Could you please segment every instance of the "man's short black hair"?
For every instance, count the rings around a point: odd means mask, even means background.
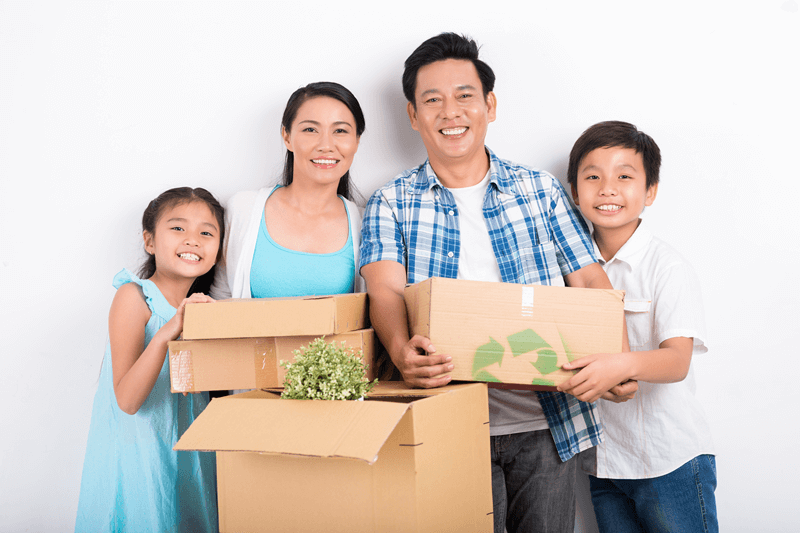
[[[576,141],[570,153],[567,178],[570,185],[575,189],[577,188],[577,177],[580,165],[585,156],[595,149],[602,148],[618,147],[632,149],[637,153],[641,154],[646,177],[646,187],[647,189],[659,183],[659,172],[661,164],[661,156],[659,147],[651,137],[638,129],[632,124],[620,121],[604,121],[596,124],[587,129]]]
[[[416,109],[415,95],[418,71],[423,67],[432,63],[448,59],[458,59],[471,61],[475,67],[481,82],[484,98],[493,90],[495,79],[494,73],[489,66],[478,58],[479,48],[476,42],[469,37],[450,32],[444,32],[425,41],[405,60],[405,68],[402,79],[403,91],[406,98]]]

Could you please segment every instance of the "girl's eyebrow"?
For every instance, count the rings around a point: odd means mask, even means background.
[[[175,217],[173,218],[167,219],[167,223],[171,224],[172,223],[186,223],[188,219],[180,217]],[[218,231],[218,229],[216,225],[212,223],[208,222],[202,222],[201,225],[203,226],[207,226],[212,228],[216,231]]]

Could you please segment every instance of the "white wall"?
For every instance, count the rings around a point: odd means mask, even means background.
[[[798,250],[796,232],[790,232],[800,196],[798,72],[800,45],[800,11],[796,0],[630,2],[537,1],[519,11],[502,2],[363,2],[282,2],[278,9],[265,2],[0,2],[0,387],[5,401],[0,417],[0,531],[67,531],[73,526],[91,404],[106,339],[106,315],[113,295],[112,276],[123,267],[135,268],[141,259],[139,219],[147,202],[169,186],[205,186],[225,200],[235,191],[272,182],[281,167],[280,114],[291,91],[307,82],[333,79],[352,89],[364,107],[368,126],[353,170],[357,184],[365,194],[425,157],[420,141],[408,125],[400,85],[403,59],[425,38],[446,30],[470,33],[483,44],[482,53],[497,73],[498,120],[490,126],[488,144],[502,157],[539,166],[564,177],[568,150],[581,131],[598,120],[627,119],[654,136],[665,155],[659,197],[647,216],[657,233],[692,259],[704,287],[711,353],[696,360],[699,388],[717,443],[719,476],[718,507],[723,532],[795,531],[800,520],[796,483],[800,473],[798,413],[792,406],[797,394]],[[588,520],[579,529],[595,530]]]

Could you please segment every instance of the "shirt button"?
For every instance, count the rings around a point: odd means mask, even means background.
[[[434,197],[436,201],[439,201],[439,197],[438,195],[434,195],[436,196]]]
[[[448,214],[452,216],[454,215],[454,210],[449,210]]]
[[[448,257],[452,258],[453,256],[454,258],[454,254],[451,250],[451,252],[448,252]]]

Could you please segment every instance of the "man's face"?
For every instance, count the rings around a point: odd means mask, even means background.
[[[433,165],[446,165],[467,162],[476,157],[485,158],[484,142],[488,124],[496,119],[496,98],[491,92],[484,99],[481,81],[472,62],[468,60],[448,59],[426,65],[418,71],[415,97],[416,109],[410,102],[407,107],[412,128],[419,132]]]

